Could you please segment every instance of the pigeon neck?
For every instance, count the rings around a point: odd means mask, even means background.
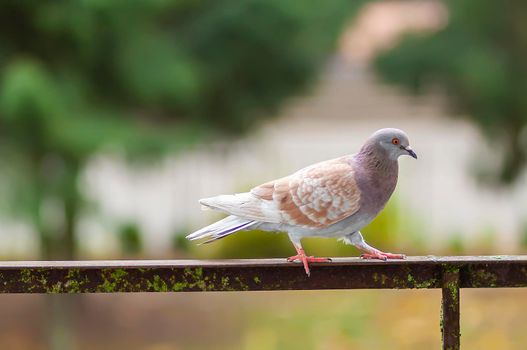
[[[386,151],[379,146],[374,145],[369,143],[365,143],[357,155],[358,161],[366,168],[371,171],[374,171],[388,175],[391,174],[396,173],[398,169],[398,164],[397,160],[390,159],[386,153]]]

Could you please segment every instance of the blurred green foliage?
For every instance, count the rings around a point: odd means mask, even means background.
[[[181,230],[177,230],[172,236],[171,242],[172,250],[177,253],[187,253],[190,249],[192,244],[187,238],[186,240],[186,235],[191,231],[187,229],[183,229]]]
[[[498,233],[494,228],[488,227],[480,232],[474,240],[473,246],[477,251],[479,255],[485,255],[496,254],[497,246],[496,242]]]
[[[527,223],[524,223],[520,231],[520,235],[519,239],[520,241],[519,243],[520,247],[523,251],[527,251]]]
[[[362,3],[342,0],[315,0],[308,3],[301,0],[218,0],[48,1],[8,0],[0,2],[0,149],[1,175],[13,184],[5,189],[7,203],[40,233],[45,257],[73,258],[75,248],[76,225],[83,206],[78,180],[84,166],[93,154],[112,146],[132,156],[152,156],[175,150],[205,137],[240,134],[271,115],[284,99],[306,87],[331,51],[338,34],[349,17]]]
[[[456,234],[451,235],[448,240],[447,243],[447,250],[450,254],[461,255],[465,252],[465,243],[463,239],[463,235],[459,233],[454,233]]]
[[[408,36],[394,48],[380,55],[376,62],[376,66],[381,75],[390,81],[401,84],[417,92],[429,87],[441,87],[448,96],[452,106],[480,126],[486,137],[501,156],[501,162],[496,169],[482,169],[482,174],[488,179],[496,179],[503,183],[509,183],[518,178],[527,161],[527,144],[525,137],[527,120],[527,2],[520,0],[503,2],[492,0],[446,0],[450,15],[447,26],[432,34],[416,34]]]
[[[124,255],[135,255],[141,252],[143,247],[143,242],[141,232],[137,224],[128,223],[121,226],[119,230],[118,235],[121,247],[123,251]]]
[[[235,234],[214,242],[215,243],[191,247],[194,251],[192,255],[196,255],[200,257],[213,258],[226,258],[230,259],[237,258],[263,258],[284,257],[294,255],[295,251],[286,234],[266,232],[257,230],[242,231]]]
[[[368,225],[361,230],[364,237],[367,242],[380,250],[389,251],[394,248],[401,237],[400,233],[398,231],[401,226],[400,221],[399,209],[400,205],[396,198],[392,198],[380,214]],[[407,225],[406,230],[410,229]]]

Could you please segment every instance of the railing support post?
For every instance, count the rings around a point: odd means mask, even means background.
[[[460,300],[459,277],[459,268],[453,268],[452,266],[444,267],[442,281],[442,296],[441,319],[441,325],[443,349],[446,350],[460,350]]]

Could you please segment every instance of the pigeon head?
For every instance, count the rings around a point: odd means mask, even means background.
[[[402,155],[409,155],[416,159],[417,159],[417,155],[412,149],[409,144],[408,136],[401,130],[393,128],[385,128],[377,131],[367,140],[366,145],[384,153],[390,159],[395,160]]]

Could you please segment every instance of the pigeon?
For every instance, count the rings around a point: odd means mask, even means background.
[[[302,263],[306,274],[310,276],[309,262],[330,262],[332,259],[307,256],[301,244],[302,237],[315,237],[338,238],[347,244],[351,244],[364,253],[360,256],[365,259],[404,259],[406,255],[383,252],[367,244],[359,230],[367,225],[381,212],[395,189],[398,177],[398,158],[404,154],[417,159],[417,155],[410,146],[407,135],[401,130],[393,128],[387,128],[376,131],[368,138],[357,153],[317,163],[302,169],[288,176],[256,186],[248,192],[229,195],[221,195],[200,200],[203,209],[213,209],[229,214],[225,218],[186,236],[190,240],[206,240],[202,243],[209,243],[244,230],[260,230],[272,232],[286,232],[297,253],[286,261]]]

